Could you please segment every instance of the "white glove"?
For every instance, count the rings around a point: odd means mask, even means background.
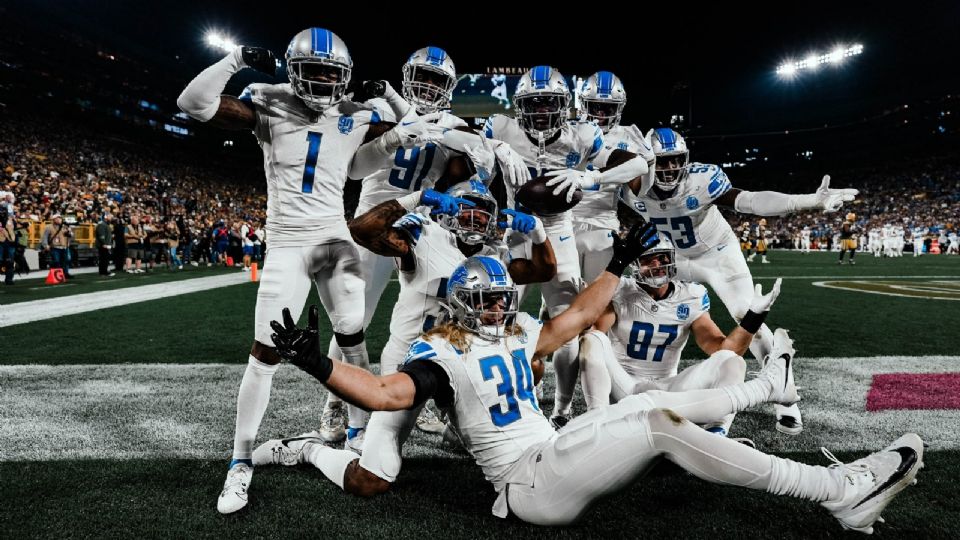
[[[529,181],[531,177],[530,173],[523,158],[506,143],[500,143],[494,150],[504,176],[504,180],[515,187],[519,187]]]
[[[484,137],[480,137],[480,141],[473,147],[467,146],[465,149],[467,156],[473,164],[481,181],[486,182],[492,177],[497,157],[491,140]]]
[[[406,149],[422,146],[428,143],[441,141],[444,129],[435,123],[442,113],[434,113],[416,118],[409,121],[402,121],[381,136],[385,149],[389,152],[394,151],[401,146]]]
[[[825,175],[822,180],[822,184],[817,190],[815,194],[817,207],[821,208],[825,212],[836,212],[842,207],[844,202],[852,202],[859,193],[857,189],[829,189],[830,175]]]
[[[551,171],[543,176],[552,177],[545,185],[549,187],[553,186],[557,186],[552,193],[556,196],[566,191],[566,198],[567,202],[571,202],[576,189],[594,189],[598,187],[603,173],[598,170],[588,170],[580,171],[572,169],[561,169],[563,170]]]
[[[782,278],[777,278],[769,294],[763,295],[761,284],[755,284],[755,294],[750,305],[749,310],[755,313],[760,314],[769,311],[776,299],[780,293]]]

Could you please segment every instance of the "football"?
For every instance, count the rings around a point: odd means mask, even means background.
[[[572,200],[568,202],[564,193],[557,195],[552,194],[557,186],[549,186],[545,184],[553,178],[542,176],[531,179],[518,190],[515,198],[518,203],[538,214],[556,214],[569,210],[578,204],[583,199],[583,193],[580,188],[576,188]]]

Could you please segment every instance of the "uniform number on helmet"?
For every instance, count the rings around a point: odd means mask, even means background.
[[[534,410],[539,410],[534,393],[532,371],[523,349],[518,349],[511,352],[513,368],[513,376],[503,357],[498,355],[490,356],[480,359],[479,364],[484,381],[495,380],[494,368],[498,372],[500,381],[497,385],[498,396],[504,396],[508,409],[504,411],[501,403],[491,405],[489,409],[493,423],[498,427],[506,426],[520,419],[521,415],[517,398],[529,401]],[[514,379],[518,382],[515,388],[513,383]]]
[[[650,346],[656,333],[652,324],[644,322],[635,321],[631,330],[630,336],[630,340],[626,348],[627,355],[631,358],[639,360],[647,360]],[[666,336],[660,344],[656,346],[652,360],[654,362],[658,362],[662,361],[665,349],[675,340],[678,334],[678,325],[674,325],[660,324],[657,332]]]
[[[677,248],[685,249],[696,245],[697,241],[694,232],[694,228],[692,220],[689,216],[679,216],[681,217],[663,218],[651,218],[650,222],[656,226],[659,232],[666,234],[675,244]],[[674,232],[677,233],[677,238],[674,237]],[[670,226],[668,227],[668,220]]]

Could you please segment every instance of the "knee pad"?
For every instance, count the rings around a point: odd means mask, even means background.
[[[591,330],[582,336],[580,340],[579,355],[579,359],[581,366],[595,363],[599,365],[605,365],[605,358],[615,358],[611,341],[607,335],[597,330]]]

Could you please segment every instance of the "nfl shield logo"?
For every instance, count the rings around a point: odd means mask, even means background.
[[[686,320],[688,317],[690,312],[689,307],[685,304],[680,304],[677,308],[677,318],[680,320]]]
[[[689,210],[693,210],[699,207],[699,203],[698,199],[694,196],[689,196],[686,200],[686,206]]]
[[[339,131],[343,134],[348,134],[352,131],[354,124],[354,119],[350,116],[340,116],[338,123],[338,127]]]
[[[577,152],[570,152],[566,158],[566,166],[569,168],[575,167],[580,162],[581,158],[580,154]]]

